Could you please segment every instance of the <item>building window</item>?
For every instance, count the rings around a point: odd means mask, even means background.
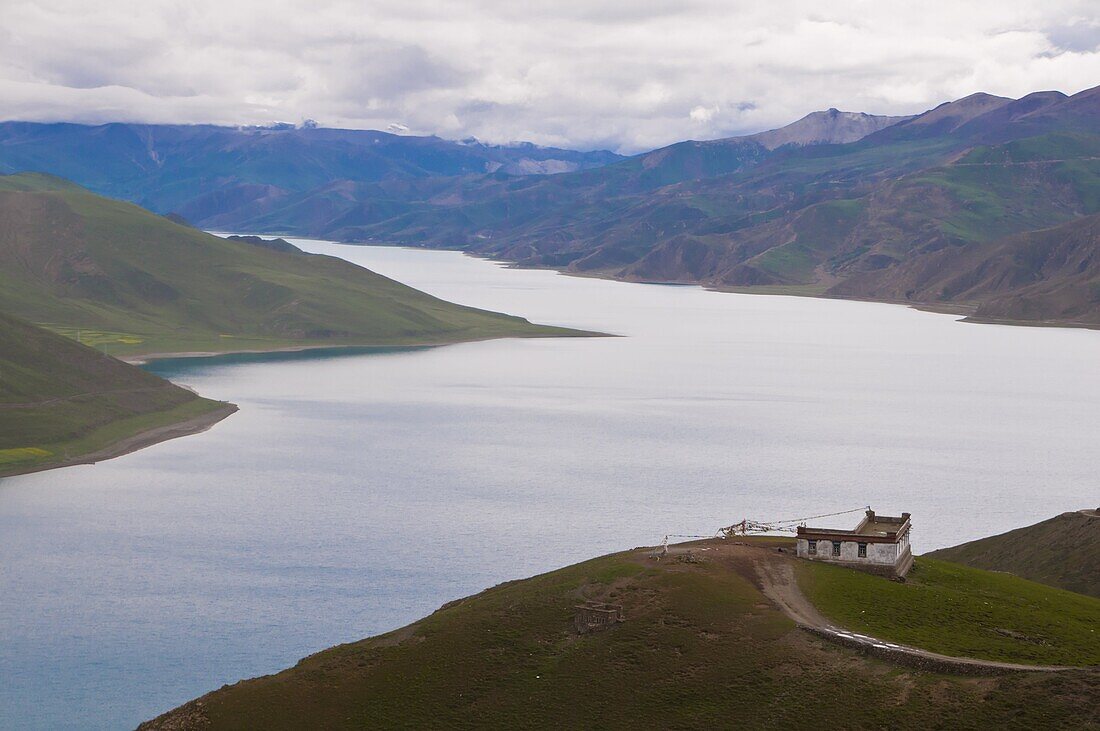
[[[837,557],[841,555],[841,541],[832,541],[832,556]]]
[[[808,554],[812,555],[816,555],[817,551],[817,540],[808,540]]]
[[[867,548],[868,544],[864,542],[860,542],[858,545],[858,557],[863,558],[867,558]]]

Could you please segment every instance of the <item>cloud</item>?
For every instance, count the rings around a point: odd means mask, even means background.
[[[719,110],[718,106],[708,107],[700,106],[693,107],[689,113],[689,117],[693,122],[704,123],[708,123],[718,114]]]
[[[772,128],[827,107],[886,114],[909,114],[979,90],[1013,97],[1049,87],[1072,93],[1100,82],[1100,29],[1092,0],[957,0],[923,4],[885,0],[730,2],[726,0],[539,0],[471,0],[446,4],[431,0],[65,0],[4,0],[4,23],[0,33],[0,117],[31,120],[256,123],[314,118],[324,125],[383,129],[399,123],[414,133],[500,142],[519,140],[586,148],[605,146],[629,153],[686,138],[721,137]]]

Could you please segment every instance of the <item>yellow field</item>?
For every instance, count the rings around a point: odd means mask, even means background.
[[[26,447],[22,448],[0,449],[0,464],[8,464],[27,461],[32,461],[39,460],[52,455],[51,451],[35,447]]]
[[[98,348],[102,346],[115,344],[134,345],[144,342],[144,338],[135,334],[87,329],[40,323],[41,326],[70,339],[75,340],[89,347]]]

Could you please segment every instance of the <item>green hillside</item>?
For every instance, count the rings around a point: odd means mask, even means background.
[[[699,562],[653,561],[645,550],[614,554],[522,581],[510,582],[448,605],[423,620],[395,632],[323,651],[280,673],[227,686],[142,726],[146,729],[329,729],[598,728],[603,729],[800,728],[812,719],[843,728],[952,729],[1085,727],[1100,723],[1100,671],[1018,672],[975,678],[920,671],[874,659],[801,631],[761,593],[758,562],[794,562],[789,553],[779,555],[771,541],[751,541],[698,551]],[[585,598],[622,604],[625,622],[599,633],[577,634],[573,627],[574,607]],[[872,578],[860,601],[871,605],[898,585],[885,579]],[[981,596],[995,576],[974,570],[961,592]],[[1100,622],[1100,601],[1087,599],[1083,611]],[[1020,642],[1014,638],[996,634],[1003,647]],[[922,617],[930,626],[944,621],[938,614]],[[1038,587],[1059,601],[1064,593]]]
[[[879,638],[949,655],[1015,663],[1082,666],[1100,665],[1100,634],[1095,631],[1100,618],[1100,601],[1068,591],[1058,590],[1013,576],[976,569],[922,556],[904,583],[889,582],[875,576],[827,564],[806,562],[799,565],[799,581],[807,596],[822,613],[843,627]]]
[[[1081,512],[1068,512],[1033,525],[933,552],[929,556],[978,568],[1011,573],[1034,581],[1100,598],[1100,563],[1097,559],[1100,554],[1100,519],[1095,510]]]
[[[68,182],[34,173],[0,177],[0,309],[74,337],[79,334],[101,350],[115,354],[202,351],[262,350],[298,346],[435,344],[488,338],[575,335],[576,331],[531,325],[526,320],[447,303],[337,258],[275,251],[241,242],[228,241],[173,222],[131,204],[96,196]]]
[[[0,476],[33,470],[68,462],[114,447],[119,443],[155,429],[162,431],[150,441],[177,436],[216,421],[231,412],[232,406],[202,398],[153,375],[53,333],[0,313]]]

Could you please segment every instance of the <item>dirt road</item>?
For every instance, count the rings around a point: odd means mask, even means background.
[[[1010,671],[1053,672],[1076,669],[1072,667],[1027,665],[944,655],[879,639],[842,628],[822,615],[800,590],[794,572],[796,559],[788,548],[782,554],[776,546],[754,545],[747,542],[732,540],[715,540],[704,542],[709,555],[728,561],[741,574],[753,581],[765,596],[801,628],[824,639],[899,663],[939,671],[968,674],[986,674]],[[704,546],[703,542],[691,546]]]

